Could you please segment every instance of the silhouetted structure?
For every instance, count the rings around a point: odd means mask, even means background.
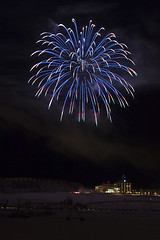
[[[80,188],[82,188],[82,185],[78,184],[78,183],[62,181],[62,180],[45,179],[27,178],[0,178],[0,192],[5,193],[9,193],[28,192],[49,192],[62,191],[66,192],[71,191],[76,191]]]

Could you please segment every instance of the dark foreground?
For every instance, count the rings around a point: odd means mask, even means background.
[[[62,216],[35,217],[27,218],[12,218],[6,217],[0,218],[0,239],[3,240],[61,240],[81,240],[85,239],[90,240],[99,240],[104,239],[115,240],[151,240],[160,240],[160,216],[145,216],[127,215],[117,216],[101,214],[102,215],[96,214],[93,215],[86,212],[86,216],[83,215],[84,219],[80,219],[78,215],[72,215],[69,220],[66,220],[66,215]]]

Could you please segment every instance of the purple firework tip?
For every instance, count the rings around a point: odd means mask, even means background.
[[[48,45],[46,49],[35,51],[31,56],[37,53],[39,57],[41,54],[49,55],[45,59],[35,64],[31,69],[31,71],[36,68],[38,72],[30,78],[28,82],[32,81],[32,85],[36,82],[38,82],[38,90],[35,96],[39,97],[44,91],[46,96],[47,94],[51,96],[48,108],[50,109],[52,103],[55,98],[58,100],[59,96],[65,93],[64,102],[62,108],[60,120],[62,120],[67,100],[69,101],[69,114],[73,114],[74,107],[77,100],[79,107],[78,120],[81,121],[81,120],[85,121],[86,115],[85,105],[90,102],[92,106],[96,125],[98,124],[97,117],[100,112],[100,106],[99,102],[100,98],[104,104],[108,118],[112,121],[110,103],[115,103],[114,99],[117,99],[121,107],[125,107],[128,103],[124,97],[114,85],[118,82],[124,87],[128,94],[130,94],[134,97],[133,93],[134,91],[133,87],[122,78],[123,77],[115,72],[120,69],[126,71],[132,76],[137,75],[133,69],[122,64],[120,62],[125,59],[129,61],[135,65],[133,61],[127,56],[131,53],[127,49],[126,45],[122,43],[118,43],[115,39],[116,37],[114,33],[110,33],[103,38],[96,45],[97,39],[101,37],[101,32],[104,28],[100,28],[98,32],[94,33],[94,29],[95,25],[90,21],[88,26],[83,27],[81,32],[78,33],[77,25],[75,19],[71,19],[74,24],[74,32],[71,28],[67,28],[62,24],[57,25],[63,29],[64,33],[59,32],[55,34],[47,32],[43,32],[41,35],[42,39],[36,42],[44,45]]]

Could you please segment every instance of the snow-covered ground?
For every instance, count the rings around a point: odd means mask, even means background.
[[[3,240],[160,240],[159,228],[160,218],[154,217],[145,217],[145,218],[129,216],[100,216],[92,217],[92,215],[85,216],[84,222],[77,219],[73,219],[69,221],[67,221],[63,218],[53,216],[37,218],[29,218],[25,219],[17,218],[0,218],[0,239]]]
[[[160,238],[159,228],[160,224],[160,198],[158,197],[119,195],[93,193],[85,194],[84,193],[80,194],[61,192],[55,193],[41,193],[7,194],[0,194],[0,201],[1,205],[7,203],[8,206],[16,206],[20,203],[24,203],[28,201],[35,203],[42,203],[42,207],[50,203],[60,206],[60,208],[54,210],[50,216],[44,216],[43,214],[39,217],[32,216],[28,218],[15,217],[10,218],[4,216],[0,216],[0,240],[86,240],[103,240],[107,239],[114,240],[151,240],[159,240]],[[82,207],[80,211],[74,207],[78,203],[82,204]],[[68,206],[64,203],[71,199],[73,199]],[[83,205],[86,206],[83,211]]]
[[[143,195],[144,196],[136,195],[111,194],[99,193],[94,192],[92,193],[82,193],[64,192],[55,192],[51,193],[41,192],[36,192],[34,193],[20,193],[8,194],[0,193],[0,200],[8,200],[11,202],[15,202],[19,199],[23,199],[37,201],[35,200],[50,201],[61,201],[67,198],[71,198],[75,201],[79,201],[83,203],[93,202],[110,201],[124,201],[128,200],[135,201],[147,201],[151,199],[155,201],[160,201],[160,197],[151,196],[147,196]]]
[[[7,194],[0,194],[0,203],[7,201],[7,205],[10,206],[16,206],[18,202],[25,202],[29,201],[33,202],[52,203],[61,203],[66,201],[69,199],[71,199],[73,203],[71,204],[75,205],[77,203],[78,203],[86,205],[88,209],[104,210],[108,209],[125,210],[144,210],[144,211],[148,210],[152,210],[160,213],[160,197],[148,196],[121,195],[120,194],[116,195],[112,194],[94,193],[80,193],[80,194],[65,192],[57,192],[53,193],[29,193]]]

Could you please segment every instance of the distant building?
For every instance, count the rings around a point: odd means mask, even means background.
[[[117,182],[117,184],[120,189],[120,193],[125,194],[133,193],[132,192],[132,184],[128,181],[127,180],[125,175],[122,175],[122,179],[121,180]]]
[[[109,182],[105,183],[101,184],[103,185],[95,186],[95,191],[99,192],[108,193],[119,193],[120,192],[120,188],[116,185],[118,184],[112,184]]]
[[[109,182],[105,183],[101,184],[103,185],[95,186],[95,190],[96,192],[109,193],[117,193],[128,194],[132,193],[132,184],[129,182],[127,180],[125,176],[126,175],[123,175],[121,180],[116,183],[113,184]]]
[[[154,196],[152,195],[156,196],[160,196],[160,189],[141,189],[141,188],[137,190],[135,189],[133,190],[133,194],[140,195],[151,195]]]

